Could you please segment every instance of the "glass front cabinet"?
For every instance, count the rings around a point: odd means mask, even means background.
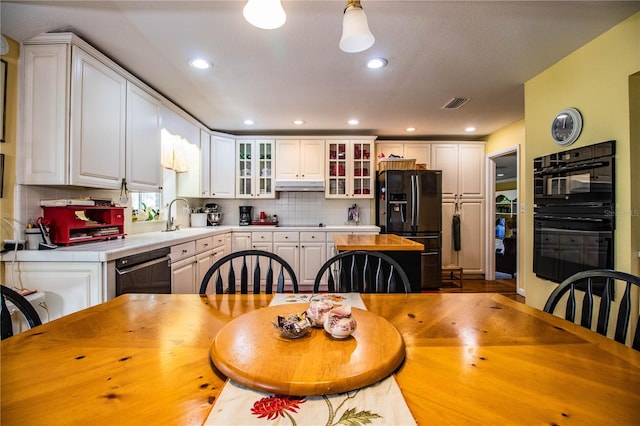
[[[273,140],[237,140],[236,147],[236,169],[237,171],[236,198],[274,198],[275,194],[273,181],[274,171],[273,169],[275,148]]]
[[[327,163],[328,169],[326,174],[327,178],[325,193],[325,198],[373,198],[375,173],[374,166],[374,144],[372,140],[327,140],[326,146],[327,152]]]

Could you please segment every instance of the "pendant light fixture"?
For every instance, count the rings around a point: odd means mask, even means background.
[[[243,15],[248,22],[257,27],[263,29],[275,29],[280,27],[286,22],[286,14],[281,4],[281,0],[248,0],[248,1],[243,10]]]
[[[343,33],[339,45],[341,50],[348,53],[354,53],[363,51],[374,45],[375,39],[369,28],[366,16],[359,0],[349,0],[344,10],[343,25]]]

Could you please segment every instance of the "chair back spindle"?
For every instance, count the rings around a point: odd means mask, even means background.
[[[209,282],[214,275],[215,293],[236,293],[237,276],[239,280],[241,294],[248,294],[250,287],[254,294],[260,294],[263,284],[265,293],[272,294],[274,285],[274,277],[277,272],[276,287],[276,292],[285,292],[286,279],[290,280],[292,292],[298,292],[298,282],[292,267],[281,257],[273,253],[260,250],[243,250],[226,255],[214,263],[204,275],[200,288],[200,294],[206,294]],[[223,279],[223,271],[226,267],[227,282]],[[237,275],[237,269],[239,269],[239,275]]]
[[[314,283],[314,293],[320,292],[320,285],[326,282],[328,292],[392,293],[402,292],[407,293],[412,290],[406,274],[397,262],[386,254],[378,252],[357,250],[342,252],[333,257],[323,264],[316,276]]]
[[[596,333],[607,336],[616,281],[625,282],[624,292],[618,302],[618,312],[613,340],[625,344],[630,325],[631,305],[631,292],[634,285],[640,287],[640,277],[614,270],[598,269],[579,272],[566,279],[551,293],[544,307],[544,311],[554,313],[556,307],[564,295],[568,293],[564,318],[569,321],[575,322],[575,318],[577,303],[576,292],[583,293],[580,325],[592,330],[593,320],[594,304],[597,303],[594,297],[596,284],[602,289],[599,299],[599,304],[597,308]],[[638,318],[638,324],[632,338],[632,347],[640,351],[640,318]]]

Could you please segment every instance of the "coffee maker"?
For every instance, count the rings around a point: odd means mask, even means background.
[[[252,206],[239,206],[239,224],[240,226],[244,226],[251,225],[252,219]]]

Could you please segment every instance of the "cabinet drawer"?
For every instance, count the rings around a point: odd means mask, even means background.
[[[193,241],[188,242],[172,246],[170,254],[172,264],[175,262],[188,257],[196,255],[196,243],[197,242]]]
[[[300,241],[305,242],[325,242],[326,240],[326,232],[300,232]]]
[[[260,242],[271,242],[273,239],[273,232],[252,232],[252,238],[251,238],[253,243]]]
[[[297,232],[275,232],[273,237],[273,241],[276,242],[296,242],[296,244],[299,240],[299,233]]]
[[[210,250],[214,248],[214,239],[211,235],[210,237],[207,237],[196,240],[195,245],[196,243],[196,253],[200,253],[204,251]]]
[[[230,238],[230,234],[218,234],[220,235],[215,235],[211,237],[213,241],[213,247],[216,248],[224,247],[225,245],[225,238],[228,237]]]

